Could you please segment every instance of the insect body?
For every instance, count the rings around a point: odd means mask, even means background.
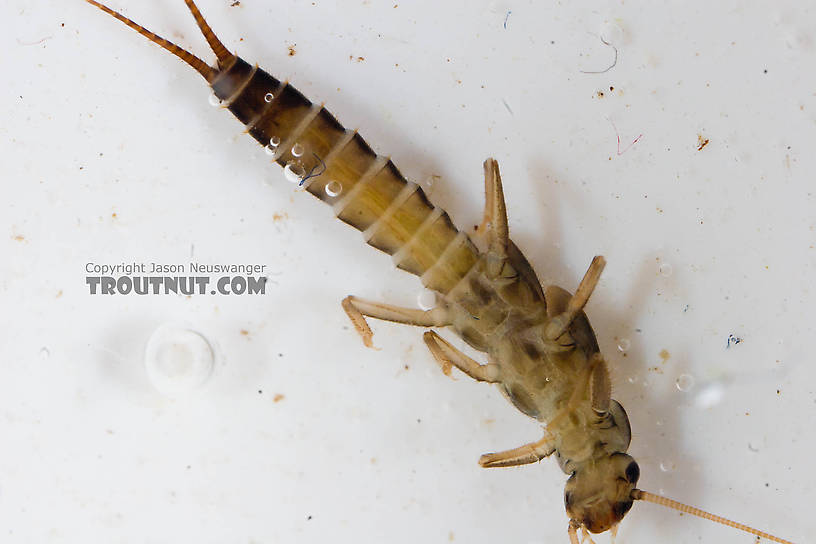
[[[572,544],[578,543],[578,531],[598,533],[615,528],[637,499],[651,501],[726,524],[777,542],[787,541],[636,488],[640,468],[627,451],[631,436],[628,418],[622,406],[612,398],[608,369],[583,309],[598,282],[606,261],[596,256],[574,294],[552,285],[543,290],[526,258],[510,240],[502,185],[497,162],[489,158],[484,164],[486,203],[480,232],[482,250],[464,232],[458,231],[444,211],[432,205],[419,186],[406,180],[389,159],[376,155],[356,131],[347,130],[321,105],[314,104],[293,87],[229,52],[214,34],[192,0],[184,0],[218,59],[214,67],[94,0],[86,0],[184,60],[208,81],[216,98],[246,126],[246,130],[284,167],[286,176],[332,207],[339,219],[361,231],[367,243],[391,255],[396,266],[419,277],[424,285],[438,294],[438,305],[430,310],[403,308],[350,296],[341,303],[366,345],[372,346],[372,335],[366,317],[425,327],[449,327],[473,348],[486,354],[487,364],[480,364],[430,330],[423,338],[434,358],[447,370],[452,365],[476,380],[495,384],[522,413],[546,423],[544,437],[533,443],[480,457],[480,465],[490,468],[529,464],[553,455],[568,476],[564,501],[569,518],[568,533]]]

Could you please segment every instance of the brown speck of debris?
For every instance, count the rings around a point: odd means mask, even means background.
[[[23,235],[16,235],[12,238],[16,241],[21,242],[25,241],[25,239]]]
[[[62,296],[63,292],[62,290],[59,290],[58,293],[57,293],[55,298],[60,298]]]
[[[779,389],[777,389],[776,392],[778,395],[781,394],[781,390]]]
[[[705,139],[701,134],[698,134],[697,150],[700,151],[708,144],[710,140],[709,139]]]
[[[249,335],[249,331],[245,330],[246,329],[241,329],[240,332],[240,334],[244,336],[248,336]]]
[[[296,44],[293,44],[288,46],[288,56],[293,56],[296,54],[296,50],[295,48]]]
[[[670,358],[670,354],[666,349],[662,349],[659,353],[660,358],[662,359],[662,363],[666,363],[669,359]]]
[[[111,214],[111,217],[115,219],[116,217],[117,219],[117,215],[115,212]]]
[[[599,98],[603,98],[604,96],[604,92],[600,90],[596,92],[596,96]]]
[[[455,539],[454,533],[451,531],[450,533],[449,531],[448,540],[451,542],[453,542]]]
[[[288,214],[286,212],[280,213],[274,213],[272,217],[272,218],[274,222],[278,222],[288,218]]]
[[[240,6],[241,3],[240,0],[236,0],[232,2],[230,6],[232,7],[236,7]]]
[[[286,397],[282,394],[278,393],[273,396],[273,402],[276,403],[277,403],[284,399]]]

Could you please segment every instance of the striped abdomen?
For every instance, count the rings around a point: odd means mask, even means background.
[[[391,255],[396,266],[419,276],[425,286],[445,294],[461,280],[478,260],[478,251],[465,233],[459,232],[444,211],[431,205],[420,186],[405,179],[389,158],[376,155],[356,131],[347,130],[321,105],[314,104],[286,82],[281,82],[264,71],[236,57],[235,63],[219,75],[211,84],[215,94],[247,128],[248,132],[272,153],[276,161],[287,169],[286,176],[301,181],[306,190],[333,207],[337,217],[361,231],[367,243]]]

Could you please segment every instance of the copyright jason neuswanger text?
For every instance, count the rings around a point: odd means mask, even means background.
[[[265,264],[204,264],[192,262],[168,264],[151,262],[147,263],[138,262],[107,264],[88,262],[85,267],[86,276],[85,280],[90,294],[115,295],[161,295],[168,294],[191,295],[264,295],[267,280]]]

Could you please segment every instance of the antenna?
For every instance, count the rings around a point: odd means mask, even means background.
[[[631,498],[635,500],[642,500],[654,503],[686,513],[690,514],[731,527],[750,533],[765,539],[783,544],[794,544],[791,542],[734,521],[718,516],[694,507],[657,495],[637,489],[631,491]]]

